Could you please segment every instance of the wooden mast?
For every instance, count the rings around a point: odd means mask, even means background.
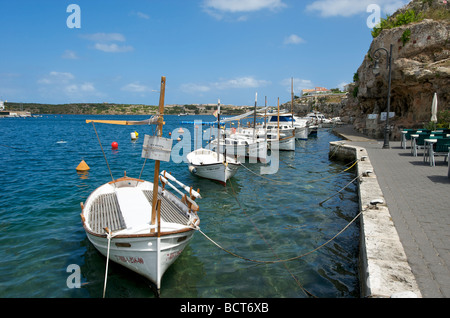
[[[155,159],[154,177],[153,184],[153,191],[152,210],[151,225],[155,225],[156,221],[156,215],[161,209],[157,209],[158,187],[159,179],[160,161]],[[165,87],[166,79],[163,75],[161,78],[160,101],[159,99],[159,112],[157,132],[157,137],[162,137],[163,128],[164,122],[164,109]],[[152,233],[156,230],[152,229]],[[158,221],[160,218],[158,215]]]
[[[278,141],[280,141],[280,136],[279,121],[279,98],[278,96],[277,109],[277,127]]]
[[[293,82],[293,78],[291,78],[291,105],[292,121],[292,127],[294,127],[294,116],[293,103],[294,99]]]
[[[220,124],[220,99],[218,99],[218,103],[217,114],[218,122],[217,139],[217,161],[221,160],[220,159],[220,142],[221,134],[220,129],[221,131]],[[225,158],[224,156],[224,160],[225,162]]]

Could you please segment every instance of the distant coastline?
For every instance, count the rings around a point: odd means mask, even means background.
[[[33,114],[63,114],[86,115],[149,115],[157,113],[158,107],[153,105],[131,104],[97,103],[83,103],[61,104],[16,103],[11,102],[5,102],[5,112],[11,112],[15,113],[26,112]],[[187,105],[165,105],[165,114],[170,115],[178,115],[182,114],[191,115],[212,115],[218,106],[209,104]],[[253,108],[251,106],[221,105],[222,115],[238,115],[246,112]]]

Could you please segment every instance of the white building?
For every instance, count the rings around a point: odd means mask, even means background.
[[[4,102],[2,101],[0,101],[0,111],[2,111],[6,108],[4,106]]]

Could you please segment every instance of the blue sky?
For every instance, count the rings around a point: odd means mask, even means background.
[[[216,103],[219,98],[222,104],[253,105],[257,91],[259,105],[264,105],[264,96],[267,96],[269,105],[275,105],[278,96],[282,102],[290,100],[290,78],[294,78],[294,93],[300,95],[301,90],[318,86],[329,88],[341,87],[350,82],[368,50],[372,39],[367,20],[373,12],[366,12],[369,4],[378,4],[382,18],[409,2],[408,0],[131,0],[25,0],[0,2],[0,99],[14,102],[61,103],[90,102],[133,103],[157,105],[160,76],[167,76],[166,104],[199,104]],[[77,4],[80,9],[80,28],[69,28],[66,21],[74,11],[66,12],[69,4]]]

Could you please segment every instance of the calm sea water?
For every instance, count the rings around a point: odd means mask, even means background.
[[[91,298],[102,297],[106,259],[99,254],[87,240],[80,218],[80,205],[95,188],[112,180],[92,125],[84,123],[86,118],[142,120],[144,116],[105,116],[45,115],[41,118],[0,119],[0,170],[3,182],[0,198],[0,297],[76,297]],[[162,163],[162,168],[171,172],[182,182],[200,189],[203,199],[199,200],[202,231],[223,247],[246,258],[258,260],[288,259],[311,251],[331,238],[349,223],[358,212],[357,190],[353,184],[323,204],[318,203],[337,192],[354,178],[355,171],[342,172],[347,166],[328,160],[329,142],[340,139],[326,129],[321,129],[317,136],[305,141],[297,141],[296,152],[281,152],[279,171],[273,175],[259,176],[260,164],[245,164],[249,170],[241,168],[226,188],[212,181],[196,178],[189,173],[186,163]],[[359,228],[354,224],[330,244],[307,256],[293,261],[273,264],[258,264],[237,258],[216,247],[200,233],[196,233],[189,246],[163,277],[161,297],[211,298],[216,297],[272,298],[287,297],[294,298],[313,297],[359,297],[357,265]],[[139,177],[144,160],[140,157],[144,135],[151,132],[150,127],[136,126],[132,127],[95,124],[114,178],[124,176]],[[108,277],[107,297],[155,297],[147,282],[139,276],[111,262]],[[180,126],[194,134],[193,125],[182,125],[181,120],[194,120],[194,117],[165,116],[164,136]],[[81,274],[81,288],[69,288],[66,281],[72,273],[67,267],[72,264],[79,265]],[[92,169],[86,174],[77,173],[75,169],[83,158]],[[153,180],[153,163],[147,162],[141,178]],[[141,135],[137,142],[131,142],[130,133],[135,130]],[[213,116],[195,116],[204,121],[213,121]],[[112,141],[119,142],[118,150],[111,150]]]

